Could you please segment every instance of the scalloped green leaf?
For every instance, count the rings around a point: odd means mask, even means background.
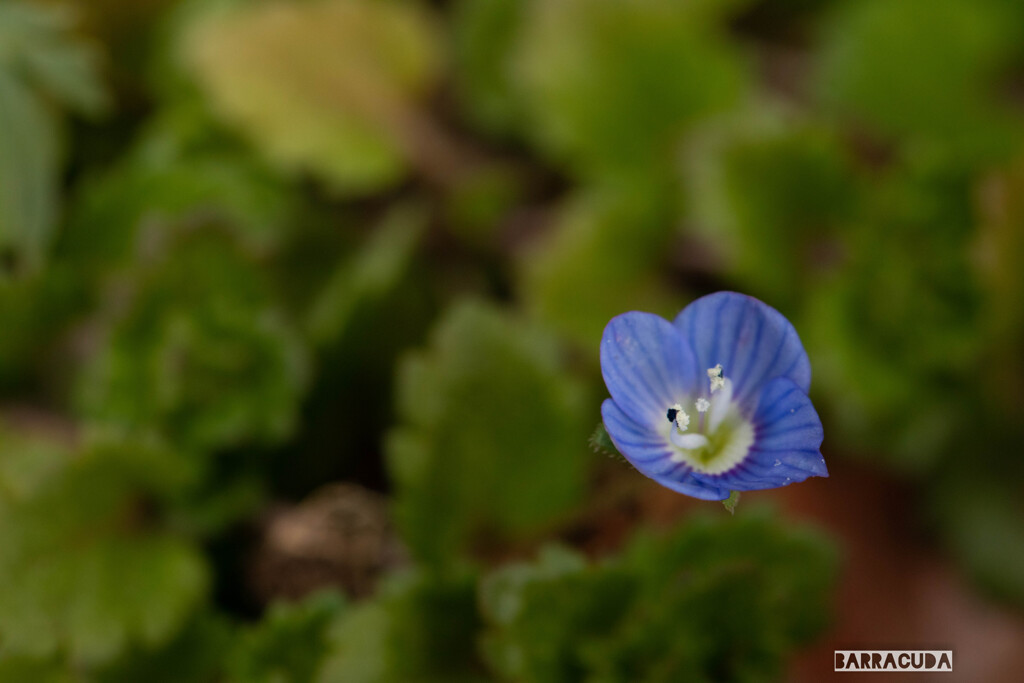
[[[198,550],[186,541],[162,530],[147,517],[147,502],[173,486],[178,469],[173,457],[140,444],[134,449],[97,445],[78,452],[66,451],[59,467],[48,467],[45,476],[27,475],[24,454],[15,442],[0,449],[5,477],[0,488],[0,532],[5,540],[0,549],[0,573],[6,578],[0,585],[0,635],[5,651],[30,657],[46,657],[62,651],[73,662],[91,666],[112,661],[133,646],[155,647],[171,639],[204,595],[208,579],[206,566]]]
[[[203,16],[184,36],[183,55],[200,85],[222,116],[243,130],[260,149],[283,167],[310,172],[337,190],[352,194],[373,192],[394,184],[405,174],[412,143],[418,129],[416,108],[439,76],[439,48],[432,20],[423,8],[413,3],[383,3],[366,0],[330,0],[312,3],[269,2],[230,8]]]
[[[127,302],[112,318],[104,346],[83,370],[78,382],[78,406],[83,415],[94,421],[129,430],[155,430],[187,448],[202,451],[250,443],[274,443],[288,436],[294,428],[308,373],[307,351],[293,326],[278,305],[266,279],[266,273],[229,238],[215,230],[165,236],[170,242],[160,252],[138,262],[121,278]]]
[[[755,514],[745,518],[692,519],[668,534],[639,536],[621,555],[595,564],[569,550],[548,547],[534,562],[508,565],[487,576],[481,583],[481,608],[488,625],[481,646],[488,662],[502,680],[553,683],[591,680],[609,683],[691,681],[768,681],[777,677],[788,654],[820,632],[827,622],[827,603],[837,564],[834,549],[818,535]]]
[[[241,683],[311,683],[328,648],[328,631],[346,610],[346,602],[340,595],[330,592],[313,594],[299,603],[274,603],[259,623],[246,629],[236,640],[226,658],[226,667],[229,679]]]
[[[480,303],[462,303],[449,310],[434,330],[429,347],[404,359],[398,375],[398,424],[387,440],[388,462],[396,487],[396,518],[404,537],[420,560],[436,565],[450,563],[484,536],[514,536],[526,533],[580,502],[589,456],[586,444],[588,429],[583,391],[578,381],[564,371],[557,342],[545,332]]]

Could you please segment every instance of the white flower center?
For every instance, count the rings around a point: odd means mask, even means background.
[[[699,415],[695,432],[683,433],[690,424],[690,418],[682,410],[681,404],[676,404],[668,410],[669,421],[668,438],[676,449],[672,461],[685,463],[699,473],[718,474],[728,471],[744,460],[754,440],[754,426],[741,413],[732,400],[733,396],[732,382],[724,376],[721,365],[708,369],[711,399],[701,396],[692,401]],[[680,427],[680,415],[685,415],[685,423]]]

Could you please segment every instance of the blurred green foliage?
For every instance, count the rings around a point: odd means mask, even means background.
[[[929,459],[942,457],[941,444],[949,440],[962,397],[948,392],[975,370],[983,337],[977,334],[981,314],[979,285],[964,254],[969,252],[973,235],[969,176],[958,168],[930,164],[921,168],[898,168],[866,205],[867,215],[849,230],[849,255],[843,275],[821,286],[812,299],[814,314],[807,331],[822,349],[819,373],[848,387],[846,409],[838,419],[851,421],[851,430],[866,431],[867,422],[876,426],[876,436],[887,442],[874,445],[898,456],[902,466],[927,467]],[[866,339],[861,331],[872,330]]]
[[[328,629],[336,617],[344,611],[344,602],[335,594],[313,595],[301,604],[279,604],[271,606],[262,622],[247,629],[237,640],[228,657],[227,667],[230,680],[257,683],[269,683],[281,681],[311,681],[320,660],[327,648]]]
[[[775,103],[767,102],[745,117],[718,121],[706,128],[700,140],[692,146],[683,168],[691,188],[684,200],[697,229],[721,243],[727,256],[723,269],[752,290],[762,292],[778,307],[795,306],[820,280],[831,244],[851,220],[861,197],[863,180],[855,174],[851,158],[836,131],[819,122],[807,120]]]
[[[517,97],[511,62],[529,4],[515,0],[459,0],[452,11],[452,50],[455,56],[454,65],[460,99],[471,122],[495,134],[512,134],[522,116],[523,102]]]
[[[840,116],[872,127],[877,134],[900,137],[913,144],[935,144],[968,153],[1001,152],[1011,123],[998,98],[997,83],[1015,41],[1014,19],[1000,1],[948,0],[907,0],[895,3],[882,0],[870,0],[860,3],[849,3],[838,12],[826,34],[818,78],[825,107]]]
[[[474,652],[480,621],[476,606],[474,575],[463,570],[451,574],[441,575],[427,573],[397,575],[381,588],[376,598],[355,608],[336,622],[329,635],[333,648],[314,679],[318,683],[395,683],[406,681],[469,683],[487,679]]]
[[[214,228],[206,228],[153,247],[158,254],[151,260],[143,256],[121,284],[125,299],[122,315],[114,319],[101,342],[103,349],[84,370],[79,393],[82,413],[95,421],[113,423],[132,430],[154,429],[190,449],[209,450],[237,445],[246,441],[274,441],[287,437],[294,425],[296,408],[306,375],[304,350],[295,331],[273,301],[262,270]]]
[[[591,417],[586,413],[582,386],[563,369],[556,340],[550,335],[474,302],[453,308],[435,330],[430,352],[407,357],[399,371],[397,400],[400,426],[388,436],[388,455],[397,495],[395,515],[413,552],[426,564],[440,567],[454,560],[472,539],[520,535],[538,527],[580,501],[588,451],[584,439]]]
[[[237,238],[254,251],[265,252],[282,241],[295,200],[277,176],[257,162],[254,153],[212,125],[211,117],[198,102],[186,100],[162,111],[144,126],[126,154],[113,166],[89,176],[82,184],[69,221],[67,236],[58,247],[73,261],[77,271],[93,274],[124,266],[140,255],[143,239],[155,237],[150,233],[181,223],[216,221],[230,228]],[[101,232],[94,229],[96,224],[105,226]]]
[[[74,16],[68,11],[18,2],[6,2],[0,6],[0,171],[0,252],[6,262],[4,269],[31,270],[39,266],[50,244],[59,212],[58,187],[62,153],[59,131],[64,122],[66,110],[95,114],[104,108],[106,97],[97,72],[97,53],[71,33]]]
[[[505,679],[557,683],[564,681],[756,681],[777,679],[785,653],[821,628],[822,610],[836,566],[836,557],[821,540],[800,532],[782,530],[756,515],[734,523],[731,519],[698,520],[664,538],[641,536],[619,558],[595,565],[565,548],[548,547],[535,564],[511,565],[491,575],[481,586],[481,603],[490,625],[483,649]]]
[[[208,572],[196,549],[151,517],[150,508],[180,485],[183,474],[171,455],[158,446],[140,442],[130,444],[100,440],[77,452],[56,443],[43,443],[5,431],[0,508],[0,527],[6,540],[0,553],[0,572],[6,578],[0,589],[0,637],[7,652],[43,657],[63,650],[72,661],[90,664],[107,662],[124,652],[130,644],[158,645],[173,634],[203,594]]]
[[[830,541],[740,506],[735,517],[684,521],[663,536],[629,528],[624,547],[596,558],[582,552],[611,547],[601,514],[636,473],[587,448],[602,396],[597,342],[609,317],[630,309],[672,315],[699,293],[732,288],[760,297],[793,319],[810,353],[829,460],[868,458],[905,478],[934,537],[992,596],[1024,605],[1020,443],[1024,437],[1024,154],[1019,96],[1024,12],[1010,1],[526,0],[151,0],[0,2],[0,681],[383,683],[443,681],[758,681],[784,678],[788,655],[825,629],[837,557]],[[258,592],[270,542],[276,518],[319,487],[342,478],[388,495],[400,558],[374,562],[371,594]],[[317,541],[318,552],[359,553]],[[343,570],[322,586],[347,588]]]
[[[368,0],[352,0],[348,2],[311,3],[304,6],[277,1],[252,8],[219,11],[198,23],[183,49],[203,88],[209,93],[216,107],[240,126],[271,157],[284,164],[314,173],[340,190],[354,193],[371,192],[394,183],[402,174],[417,132],[417,98],[437,79],[439,47],[429,18],[414,3],[381,3]]]
[[[525,124],[541,149],[586,177],[607,173],[633,175],[657,172],[672,164],[672,149],[689,124],[735,103],[743,91],[745,71],[738,51],[724,37],[715,2],[688,3],[684,8],[669,0],[647,0],[625,3],[614,0],[556,0],[529,4],[530,9],[511,68],[529,110]]]
[[[594,343],[611,317],[630,308],[655,311],[667,316],[674,313],[673,298],[657,268],[666,261],[672,233],[671,213],[650,186],[617,186],[611,188],[601,185],[571,197],[557,210],[551,234],[521,257],[522,297],[532,314],[595,354],[598,347]]]

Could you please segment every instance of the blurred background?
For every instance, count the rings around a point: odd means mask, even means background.
[[[87,0],[3,0],[0,4],[0,682],[249,682],[260,683],[818,681],[831,677],[833,649],[954,649],[954,674],[941,681],[1017,681],[1024,666],[1024,31],[1024,6],[1012,0]],[[783,312],[799,330],[815,370],[811,394],[824,421],[830,478],[743,496],[735,513],[661,489],[592,439],[605,390],[598,367],[599,334],[612,315],[638,309],[670,317],[696,297],[723,288],[752,294]]]

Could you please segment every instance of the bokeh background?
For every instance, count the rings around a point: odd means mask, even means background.
[[[833,648],[954,649],[955,681],[1017,681],[1024,666],[1024,13],[1015,0],[106,0],[63,2],[0,1],[0,681],[365,683],[446,682],[821,681],[831,676]],[[725,288],[762,298],[793,321],[810,353],[831,478],[743,496],[735,513],[661,489],[591,439],[606,392],[598,368],[598,340],[608,318],[631,309],[671,316],[697,296]]]

